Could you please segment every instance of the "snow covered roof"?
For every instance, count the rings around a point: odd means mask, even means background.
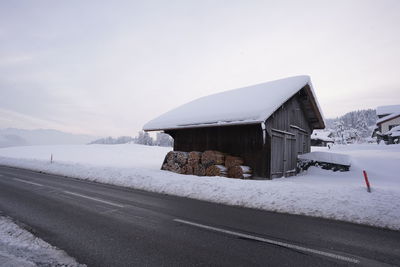
[[[392,128],[389,132],[393,133],[392,132],[400,131],[400,125],[398,126],[396,126]]]
[[[392,129],[385,133],[387,135],[392,135],[390,136],[395,137],[400,136],[400,125],[398,126],[396,126],[392,128]]]
[[[334,139],[329,136],[333,134],[329,131],[319,130],[314,130],[311,136],[311,139],[316,140],[320,140],[328,142],[334,142]]]
[[[396,113],[394,113],[390,115],[383,117],[377,120],[376,124],[378,125],[386,121],[396,118],[400,116],[400,112]]]
[[[324,122],[323,115],[315,96],[309,76],[296,76],[287,78],[219,93],[200,98],[178,107],[146,123],[143,128],[146,131],[168,130],[186,128],[250,124],[254,124],[263,122],[267,119],[285,102],[299,91],[304,88],[308,95],[317,120],[315,128],[324,128]]]
[[[390,134],[392,135],[390,136],[395,137],[400,137],[400,131],[397,131]]]
[[[385,114],[400,113],[400,105],[388,105],[386,106],[380,106],[376,108],[376,112],[378,116],[385,115]]]

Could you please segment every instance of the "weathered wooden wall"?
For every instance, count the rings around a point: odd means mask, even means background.
[[[312,130],[305,110],[308,108],[304,106],[301,93],[298,93],[286,102],[267,120],[266,125],[267,132],[271,137],[271,150],[268,151],[270,160],[270,173],[269,177],[273,178],[278,177],[295,175],[296,171],[297,155],[310,152],[310,137]]]

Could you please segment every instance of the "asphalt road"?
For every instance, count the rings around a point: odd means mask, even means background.
[[[303,216],[291,215],[223,205],[85,181],[71,178],[0,166],[0,211],[9,216],[27,225],[35,235],[62,249],[82,263],[92,266],[343,266],[400,266],[400,232],[353,224]]]

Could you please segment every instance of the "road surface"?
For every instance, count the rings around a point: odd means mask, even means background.
[[[92,266],[350,266],[400,266],[400,232],[342,222],[310,217],[284,214],[230,206],[148,192],[25,170],[0,166],[0,212],[27,225],[35,235],[65,251],[79,262]]]

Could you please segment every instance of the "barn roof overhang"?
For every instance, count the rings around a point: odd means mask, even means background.
[[[249,125],[260,124],[266,121],[262,120],[263,121],[256,120],[252,120],[250,121],[231,121],[233,122],[225,121],[221,121],[209,123],[194,124],[190,124],[178,125],[178,127],[162,128],[159,129],[155,128],[150,130],[144,129],[146,131],[167,131],[185,129],[199,128],[216,127],[238,126],[243,125]]]
[[[308,99],[302,103],[307,107],[308,107],[311,112],[307,112],[306,116],[308,117],[308,121],[309,121],[313,129],[324,129],[325,127],[325,121],[323,116],[322,111],[317,100],[313,89],[311,84],[307,84],[303,89],[306,93]]]

